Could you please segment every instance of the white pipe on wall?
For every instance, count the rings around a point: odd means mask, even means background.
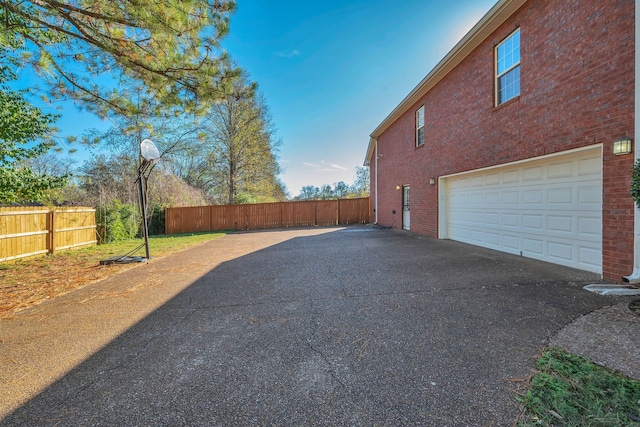
[[[638,54],[638,47],[640,44],[640,38],[638,29],[640,24],[639,18],[640,14],[640,1],[636,0],[635,3],[635,74],[634,79],[635,83],[634,104],[634,133],[633,137],[634,141],[634,162],[637,162],[640,155],[640,145],[638,141],[637,132],[640,127],[640,121],[639,117],[640,109],[639,103],[640,99],[640,70],[640,58]],[[631,275],[623,277],[624,281],[634,284],[640,283],[640,211],[634,202],[634,267]]]
[[[378,224],[378,177],[379,173],[378,168],[378,151],[377,140],[375,140],[375,224]]]

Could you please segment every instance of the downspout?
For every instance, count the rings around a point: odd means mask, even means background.
[[[635,46],[634,50],[635,66],[634,87],[635,85],[634,100],[634,165],[640,156],[640,145],[638,141],[637,132],[640,127],[640,121],[639,117],[640,109],[639,105],[640,95],[640,60],[637,49],[640,44],[639,27],[640,1],[635,0]],[[632,284],[636,284],[640,283],[640,212],[634,201],[634,268],[631,275],[622,277],[624,281]]]
[[[378,177],[379,173],[378,166],[378,152],[377,139],[374,139],[375,143],[375,222],[374,224],[378,225]]]

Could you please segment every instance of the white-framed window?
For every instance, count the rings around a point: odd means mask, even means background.
[[[424,133],[425,113],[425,109],[424,105],[417,110],[415,114],[416,134],[416,139],[415,141],[416,147],[422,146],[424,143]]]
[[[495,59],[496,79],[495,83],[496,97],[496,106],[508,101],[520,95],[520,29],[517,29],[498,45],[495,49]]]

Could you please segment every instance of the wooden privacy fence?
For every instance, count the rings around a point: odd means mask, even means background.
[[[70,208],[22,207],[0,207],[0,262],[47,253],[53,253],[57,251],[81,246],[97,244],[96,232],[95,209],[82,207]]]
[[[248,230],[279,228],[360,224],[369,223],[369,198],[359,198],[357,199],[348,199],[317,201],[284,202],[255,204],[201,206],[197,207],[181,207],[167,208],[165,212],[165,234],[235,229]]]

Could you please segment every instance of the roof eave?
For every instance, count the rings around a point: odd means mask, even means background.
[[[370,166],[371,161],[373,154],[374,156],[375,145],[378,141],[373,138],[370,138],[370,139],[365,160],[363,165],[366,166]]]

